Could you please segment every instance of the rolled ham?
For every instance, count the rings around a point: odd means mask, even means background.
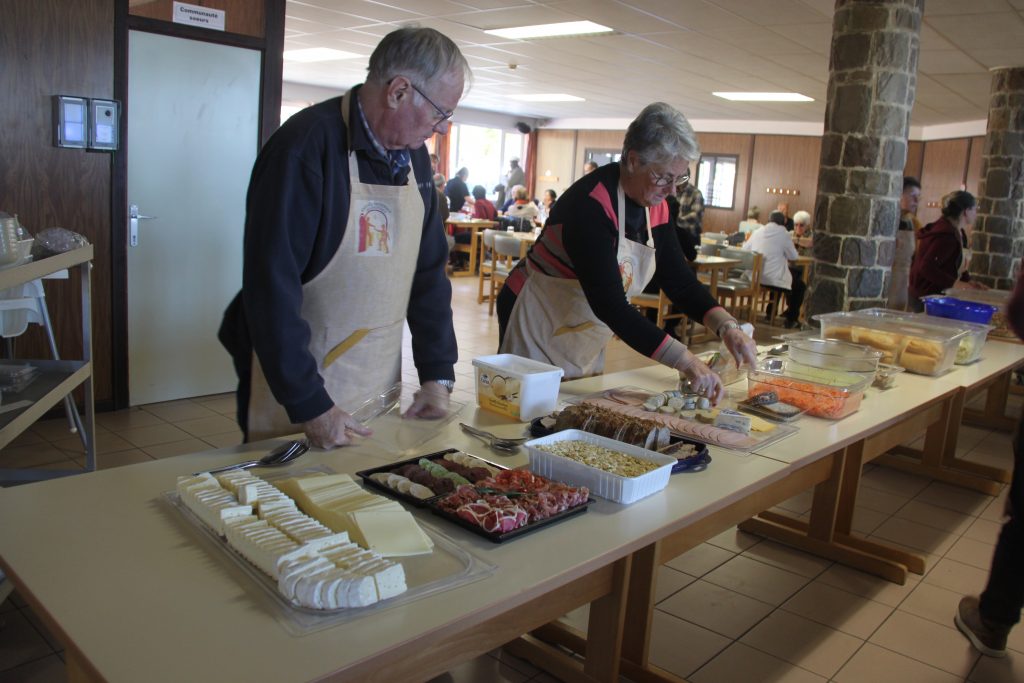
[[[738,449],[751,449],[759,442],[756,438],[733,431],[689,420],[674,415],[646,411],[642,405],[622,402],[605,398],[591,398],[583,401],[584,404],[598,406],[628,416],[653,421],[666,427],[675,433],[704,443]],[[629,400],[630,396],[619,393],[616,398]]]

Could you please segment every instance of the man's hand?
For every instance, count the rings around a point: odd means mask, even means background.
[[[352,444],[352,435],[367,436],[372,435],[372,430],[364,426],[350,415],[336,406],[332,406],[332,408],[318,417],[303,423],[303,429],[311,445],[318,448],[327,449]]]
[[[755,342],[749,337],[739,328],[734,328],[725,331],[722,336],[721,340],[734,358],[739,366],[746,362],[752,366],[756,365],[757,359],[757,350]]]
[[[414,396],[413,403],[402,418],[439,419],[447,414],[451,395],[446,387],[433,381],[428,381],[423,383],[420,389]]]
[[[707,397],[714,406],[725,396],[725,390],[719,375],[710,369],[710,367],[689,351],[685,351],[683,358],[676,366],[681,379],[688,379],[694,392],[701,396]]]

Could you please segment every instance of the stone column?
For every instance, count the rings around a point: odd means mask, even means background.
[[[897,226],[911,110],[914,101],[923,0],[837,0],[834,18],[827,101],[815,211],[813,265],[807,315],[885,305]]]
[[[969,268],[973,279],[998,289],[1012,289],[1018,264],[1024,253],[1024,67],[993,69],[987,129],[982,159],[981,181],[979,187],[978,214],[972,239],[972,257]]]

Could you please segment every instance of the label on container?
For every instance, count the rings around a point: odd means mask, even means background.
[[[517,420],[520,418],[520,399],[521,383],[518,378],[499,374],[489,370],[480,368],[478,372],[477,392],[478,402],[482,408],[506,415]]]

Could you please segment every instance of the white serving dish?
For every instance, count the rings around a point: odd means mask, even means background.
[[[476,370],[476,393],[479,407],[524,422],[549,414],[555,409],[561,378],[564,374],[561,368],[512,354],[497,354],[475,358],[472,363]]]
[[[629,504],[665,488],[670,478],[672,466],[677,462],[676,458],[579,430],[569,429],[544,437],[526,442],[530,463],[529,469],[536,474],[575,486],[587,486],[592,494],[618,503]],[[612,474],[570,459],[541,450],[537,447],[561,441],[581,441],[659,464],[658,468],[637,477],[630,478]]]

